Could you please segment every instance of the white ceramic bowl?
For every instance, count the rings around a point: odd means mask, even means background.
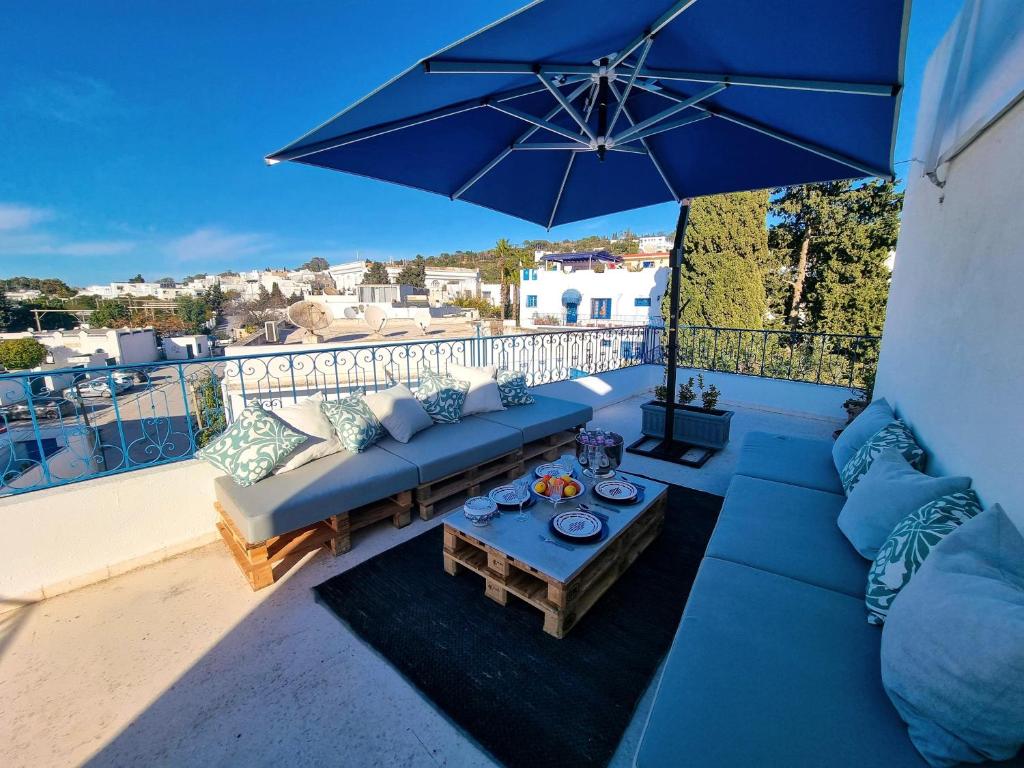
[[[473,525],[480,526],[486,526],[498,513],[498,507],[489,497],[479,496],[468,498],[464,504],[464,515]]]

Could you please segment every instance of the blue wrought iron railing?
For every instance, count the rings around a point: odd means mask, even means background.
[[[491,337],[446,339],[328,348],[282,347],[280,351],[234,357],[0,374],[0,495],[26,492],[188,459],[198,449],[217,436],[240,410],[256,400],[273,409],[318,391],[333,399],[361,389],[373,391],[397,381],[415,387],[425,366],[443,372],[451,365],[495,365],[524,372],[531,386],[640,364],[664,362],[663,329],[651,325],[571,330]],[[856,387],[873,371],[879,340],[863,337],[715,328],[685,328],[681,330],[679,365]]]
[[[233,357],[16,373],[0,375],[0,495],[25,492],[187,459],[219,433],[244,406],[257,400],[272,409],[318,391],[333,399],[358,390],[376,390],[396,381],[415,387],[425,366],[443,372],[451,365],[493,365],[525,372],[530,386],[645,363],[649,340],[646,328],[634,327],[594,329],[491,337],[446,339],[328,348],[281,347],[281,351]]]

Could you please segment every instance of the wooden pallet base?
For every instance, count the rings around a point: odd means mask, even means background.
[[[342,513],[291,532],[256,543],[248,542],[218,501],[214,504],[220,518],[216,526],[253,591],[269,586],[308,552],[325,547],[336,557],[351,550],[351,532],[390,517],[395,527],[403,527],[411,523],[412,491],[403,491],[395,496]]]
[[[547,461],[554,461],[565,451],[571,448],[574,452],[576,436],[582,426],[562,431],[526,444],[523,448],[523,457],[525,462],[540,457]]]
[[[481,483],[502,475],[511,480],[523,474],[525,470],[522,451],[517,449],[474,467],[419,486],[415,490],[415,499],[420,518],[427,521],[435,515],[435,504],[449,499],[462,493],[466,493],[470,496],[479,495]]]
[[[662,495],[592,562],[574,578],[564,583],[464,533],[446,525],[444,529],[444,570],[452,576],[464,568],[482,577],[485,582],[485,596],[505,606],[511,594],[543,612],[543,630],[556,638],[562,639],[581,618],[659,535],[663,527],[667,497]]]

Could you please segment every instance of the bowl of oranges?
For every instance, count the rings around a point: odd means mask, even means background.
[[[546,474],[536,478],[531,487],[533,492],[541,498],[552,501],[556,500],[570,500],[581,496],[586,491],[583,483],[569,474]]]

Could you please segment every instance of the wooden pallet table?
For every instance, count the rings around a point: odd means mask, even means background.
[[[479,495],[481,483],[504,474],[509,480],[518,476],[524,472],[523,454],[520,448],[478,465],[434,481],[420,485],[415,490],[415,500],[420,518],[426,521],[434,517],[436,504],[463,493],[469,496]]]
[[[249,542],[218,501],[214,503],[219,516],[217,528],[254,592],[270,585],[308,552],[325,546],[335,557],[351,550],[351,533],[381,520],[390,518],[395,527],[403,527],[411,523],[412,490],[402,492],[386,499],[331,516],[299,529],[259,542]]]
[[[444,571],[453,576],[465,569],[483,578],[486,596],[504,606],[511,595],[540,610],[543,615],[543,631],[557,638],[562,639],[661,532],[666,512],[667,486],[643,479],[647,488],[644,501],[607,513],[609,534],[604,541],[593,544],[575,544],[570,551],[543,540],[552,537],[547,525],[552,512],[550,504],[539,502],[530,509],[530,521],[515,521],[516,514],[504,514],[483,528],[475,528],[457,511],[444,521]],[[596,500],[589,489],[582,499],[592,503]],[[565,510],[576,506],[567,502],[559,508]]]
[[[574,452],[576,435],[582,427],[582,425],[573,429],[561,431],[549,436],[525,444],[523,448],[523,455],[524,461],[529,461],[540,456],[546,461],[554,461],[565,451],[571,448]]]

